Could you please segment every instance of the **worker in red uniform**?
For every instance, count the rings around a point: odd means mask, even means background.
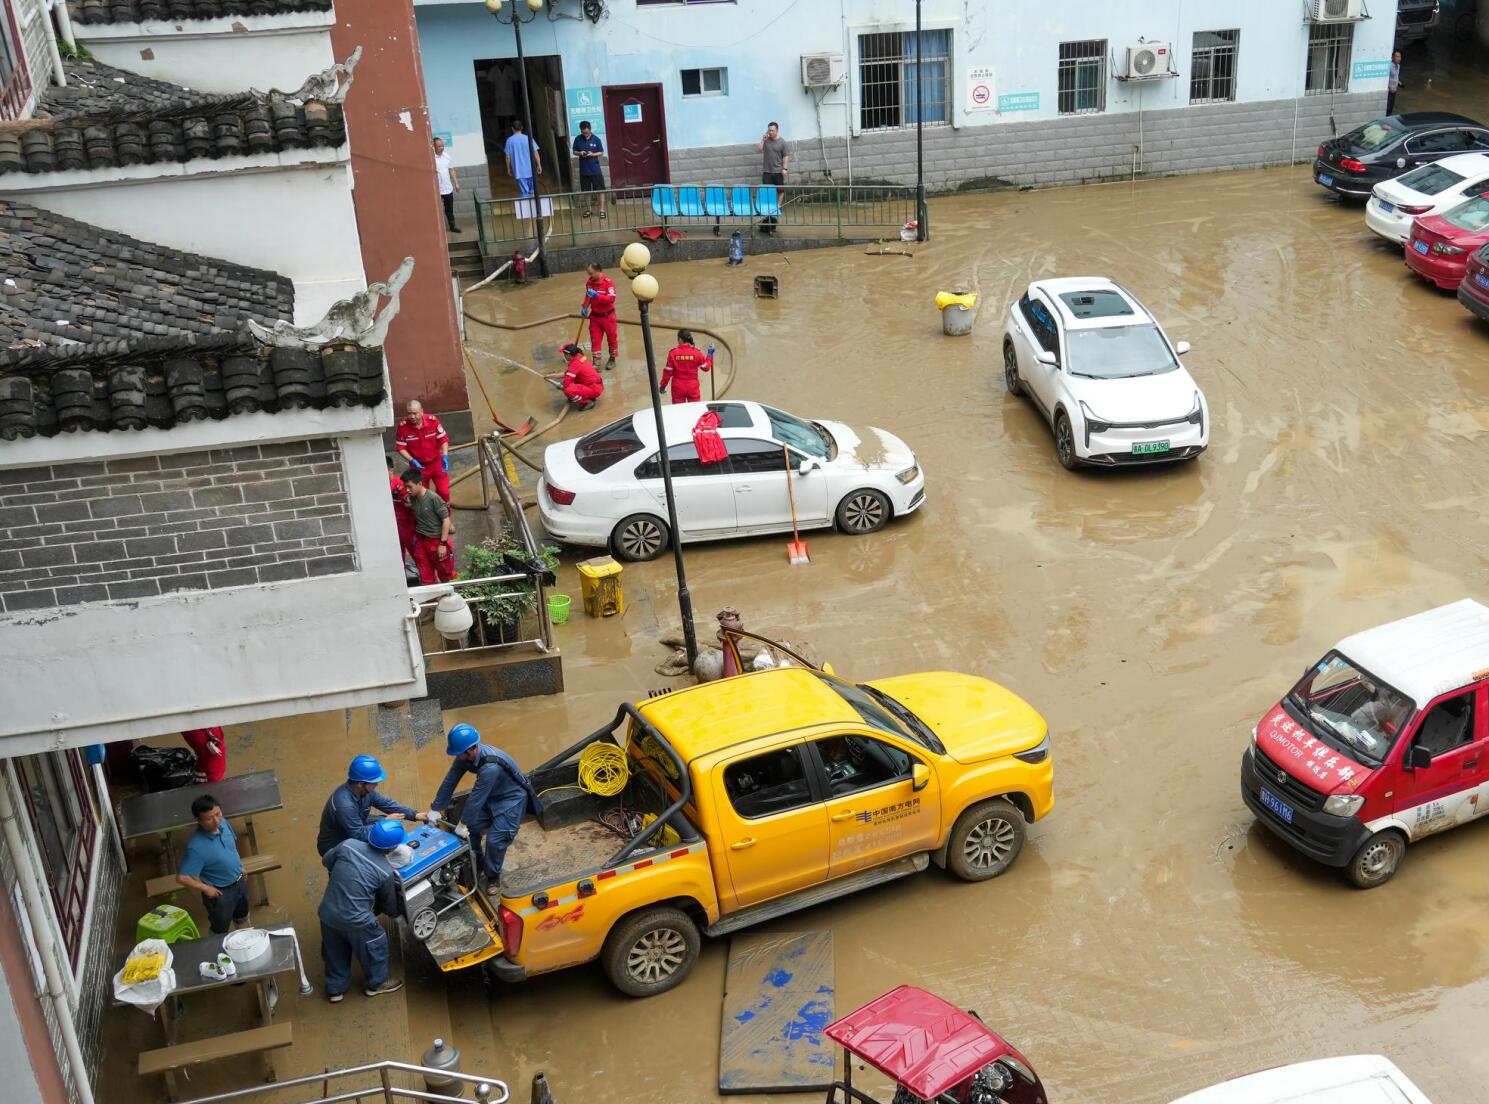
[[[594,364],[599,365],[603,338],[608,340],[609,360],[604,366],[605,370],[613,369],[616,362],[618,343],[618,331],[615,306],[616,286],[598,264],[591,262],[587,267],[588,278],[585,289],[586,298],[581,310],[581,315],[589,319],[591,345],[591,359]]]
[[[393,509],[401,549],[406,555],[411,555],[415,539],[413,513],[409,504],[407,492],[404,482],[395,472],[392,457],[387,457],[388,476]]]
[[[563,353],[569,359],[562,381],[562,389],[566,398],[577,410],[589,410],[604,392],[605,386],[603,380],[578,344],[571,344],[564,346]]]
[[[658,390],[665,392],[671,382],[674,404],[701,401],[699,373],[711,371],[715,346],[710,345],[706,354],[693,345],[693,334],[688,329],[678,330],[678,344],[669,352]]]
[[[200,783],[219,782],[226,776],[225,740],[221,726],[203,729],[185,731],[181,733],[183,739],[195,754],[195,782]]]
[[[446,430],[434,415],[425,413],[419,400],[412,400],[407,404],[405,417],[399,424],[396,435],[395,448],[413,470],[421,472],[427,484],[448,503],[449,499],[449,439]]]
[[[415,517],[416,538],[412,554],[420,575],[421,585],[452,581],[456,574],[452,540],[451,516],[447,505],[439,495],[428,487],[423,476],[416,471],[406,473],[404,480]]]

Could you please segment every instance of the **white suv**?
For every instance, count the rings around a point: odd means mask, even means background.
[[[1010,308],[1003,335],[1004,380],[1008,391],[1015,396],[1027,394],[1052,426],[1058,461],[1069,470],[1083,464],[1123,466],[1185,460],[1197,457],[1209,444],[1210,415],[1203,395],[1178,358],[1190,350],[1187,341],[1172,345],[1154,317],[1129,292],[1104,277],[1079,277],[1035,281]]]

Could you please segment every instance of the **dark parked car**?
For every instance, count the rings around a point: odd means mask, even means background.
[[[1489,322],[1489,245],[1485,245],[1471,256],[1467,264],[1465,277],[1458,289],[1457,294],[1459,301],[1480,319]]]
[[[1440,0],[1400,0],[1397,13],[1396,42],[1401,45],[1427,38],[1439,22],[1441,9]]]
[[[1318,147],[1313,176],[1318,184],[1342,196],[1367,199],[1375,185],[1417,167],[1458,153],[1489,152],[1489,127],[1460,115],[1446,112],[1415,112],[1378,118],[1339,138],[1329,139]]]

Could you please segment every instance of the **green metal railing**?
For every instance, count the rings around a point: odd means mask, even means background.
[[[845,240],[897,236],[904,225],[916,217],[915,189],[911,186],[881,185],[815,185],[774,187],[779,212],[768,216],[757,211],[762,185],[661,186],[671,197],[671,206],[660,206],[650,187],[614,189],[604,192],[606,218],[600,218],[599,193],[573,192],[542,196],[546,233],[552,247],[574,246],[606,237],[630,237],[643,228],[674,230],[696,236],[704,232],[724,236],[736,231],[756,236],[768,217],[773,217],[776,233],[786,236]],[[476,197],[474,203],[482,255],[504,256],[535,237],[532,199]],[[702,206],[712,201],[712,212],[684,214],[690,198]]]

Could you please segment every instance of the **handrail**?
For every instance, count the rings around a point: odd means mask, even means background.
[[[525,511],[492,448],[492,441],[500,439],[496,433],[480,438],[480,451],[484,462],[490,469],[491,481],[495,483],[504,513],[521,539],[525,552],[531,562],[540,559],[540,549],[527,519]],[[546,587],[541,576],[534,576],[534,582],[542,648],[543,652],[551,652],[555,645],[553,627],[547,606]]]
[[[510,1099],[509,1087],[501,1080],[393,1061],[383,1061],[345,1069],[314,1074],[245,1089],[195,1098],[184,1104],[218,1104],[229,1101],[241,1101],[272,1096],[278,1099],[285,1089],[309,1085],[324,1086],[332,1080],[373,1073],[378,1074],[378,1083],[366,1088],[342,1092],[336,1095],[317,1095],[296,1100],[293,1104],[324,1104],[380,1098],[387,1104],[402,1100],[429,1101],[439,1104],[471,1104],[466,1099],[425,1090],[392,1086],[390,1075],[395,1072],[414,1074],[435,1082],[450,1081],[472,1086],[476,1101],[486,1104],[506,1104]]]

